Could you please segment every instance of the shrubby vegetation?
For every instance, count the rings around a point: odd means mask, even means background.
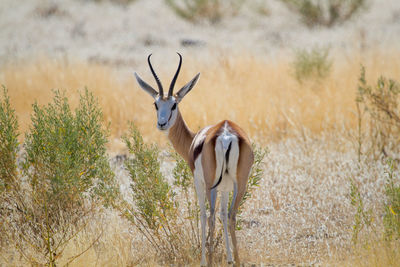
[[[399,167],[392,162],[394,161],[389,161],[389,170],[387,174],[387,179],[385,187],[385,191],[386,199],[384,205],[384,214],[383,221],[385,233],[385,239],[390,241],[391,240],[399,240],[400,236],[400,176],[394,174],[394,169]]]
[[[0,194],[6,193],[12,190],[15,185],[17,173],[17,167],[18,139],[18,123],[15,110],[11,106],[7,90],[3,85],[2,90],[2,98],[0,102],[0,171]]]
[[[383,207],[384,213],[382,222],[384,233],[384,239],[389,241],[400,238],[400,176],[398,175],[399,159],[394,157],[399,154],[400,114],[399,107],[400,99],[399,95],[400,91],[399,84],[395,81],[380,77],[375,86],[368,85],[365,76],[365,69],[362,67],[359,81],[358,94],[356,99],[358,120],[358,138],[357,142],[358,146],[357,150],[359,162],[362,159],[385,160],[387,163],[387,171],[385,174],[385,184],[384,191],[385,199],[380,200]],[[357,183],[358,182],[351,178],[351,191],[350,193],[352,204],[356,209],[353,230],[353,243],[359,242],[359,233],[365,228],[377,233],[373,223],[372,210],[365,208],[364,201]]]
[[[312,79],[318,82],[327,77],[330,73],[332,65],[332,62],[329,58],[329,48],[316,48],[316,47],[310,50],[304,49],[297,50],[295,53],[295,58],[292,65],[294,76],[299,83]]]
[[[12,210],[9,206],[13,197],[13,193],[19,191],[17,162],[18,148],[18,124],[15,110],[11,106],[7,90],[3,85],[0,100],[0,216],[0,252],[3,247],[11,238],[8,234],[8,229],[5,227]]]
[[[367,0],[280,0],[292,10],[300,15],[303,22],[309,27],[320,26],[332,27],[333,25],[342,23],[348,20],[354,16],[361,9],[366,5]]]
[[[54,91],[53,102],[43,107],[33,104],[32,125],[25,137],[24,148],[25,152],[19,167],[17,167],[17,122],[14,111],[10,106],[9,99],[5,93],[1,103],[0,116],[0,135],[6,145],[1,151],[2,155],[8,155],[0,158],[1,175],[1,182],[3,189],[1,202],[2,218],[2,223],[7,232],[6,238],[14,244],[20,253],[30,264],[39,265],[55,266],[67,245],[76,235],[84,230],[92,214],[101,206],[96,203],[100,201],[106,204],[114,198],[117,191],[114,185],[114,175],[109,166],[106,150],[107,135],[101,124],[102,114],[92,94],[86,90],[81,94],[79,107],[72,111],[64,94],[59,91]],[[72,256],[71,261],[76,258]]]
[[[245,0],[166,0],[166,2],[177,15],[189,21],[194,22],[209,21],[207,22],[215,23],[219,22],[223,17],[235,15],[240,9],[244,1]]]
[[[394,153],[399,152],[400,138],[400,86],[396,81],[380,77],[375,86],[369,85],[366,80],[364,67],[362,67],[359,81],[358,92],[356,102],[358,109],[359,131],[360,146],[359,153],[373,154],[376,159],[382,156],[389,157]],[[366,140],[362,139],[369,138]]]

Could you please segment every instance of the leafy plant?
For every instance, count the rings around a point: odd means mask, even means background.
[[[394,174],[395,163],[391,160],[388,161],[389,168],[387,182],[385,188],[385,193],[387,200],[385,204],[385,213],[383,218],[383,222],[385,231],[385,235],[386,239],[391,240],[394,238],[399,239],[400,237],[400,181],[399,177],[395,177]]]
[[[17,176],[17,165],[18,141],[18,124],[16,115],[15,110],[11,107],[7,89],[3,85],[3,95],[0,102],[0,194],[5,191],[9,191],[11,186],[15,186],[15,180]]]
[[[375,156],[376,157],[385,156],[389,156],[390,152],[397,152],[400,144],[400,106],[400,89],[399,85],[396,81],[380,77],[375,86],[368,85],[365,76],[365,68],[361,66],[361,71],[357,95],[356,102],[360,110],[358,113],[359,118],[366,113],[367,117],[364,119],[368,133],[363,135],[368,136],[369,144],[364,145],[366,152]],[[363,125],[359,124],[359,130],[360,132]]]
[[[220,21],[224,16],[231,15],[235,15],[239,10],[244,0],[230,0],[226,1],[220,0],[166,0],[166,2],[172,9],[177,15],[189,21],[194,22],[199,22],[203,20],[206,20],[212,23],[216,23]]]
[[[132,204],[127,201],[122,200],[119,209],[124,217],[128,219],[145,237],[160,256],[166,260],[172,262],[177,259],[183,245],[179,231],[176,226],[178,214],[177,203],[175,199],[175,194],[160,170],[159,154],[159,150],[156,145],[151,145],[144,143],[142,136],[136,127],[133,123],[130,125],[129,136],[124,137],[123,139],[132,157],[125,162],[125,166],[129,173],[131,180],[132,200]]]
[[[309,27],[320,26],[332,27],[333,25],[342,23],[348,20],[356,14],[361,9],[366,5],[367,0],[280,0],[291,9],[300,15],[304,23]]]
[[[18,123],[15,111],[11,106],[7,89],[3,86],[2,95],[0,98],[0,251],[12,238],[8,232],[6,226],[8,222],[8,219],[12,214],[10,207],[10,203],[12,203],[13,196],[13,192],[18,192],[19,190],[17,161],[18,145]]]
[[[365,226],[367,228],[371,227],[372,223],[372,210],[369,210],[365,209],[365,207],[363,199],[360,192],[359,187],[356,181],[352,178],[350,180],[350,193],[351,205],[355,207],[356,208],[356,212],[354,216],[353,233],[352,239],[353,243],[357,243],[359,238],[359,234]]]
[[[297,81],[301,83],[306,80],[313,78],[319,80],[326,78],[329,74],[331,70],[332,62],[329,58],[329,48],[314,48],[309,51],[304,49],[296,51],[294,60],[292,66],[294,71],[294,75]]]
[[[92,94],[87,90],[81,95],[79,107],[72,112],[64,93],[54,90],[53,102],[42,108],[37,104],[33,105],[32,125],[26,136],[24,145],[26,153],[22,169],[23,177],[18,177],[21,189],[13,192],[13,197],[9,199],[10,215],[7,226],[21,255],[32,264],[39,265],[55,266],[68,243],[72,239],[85,228],[91,216],[99,206],[97,202],[102,201],[106,202],[112,200],[116,193],[114,185],[114,176],[109,166],[106,154],[106,133],[101,124],[102,114]],[[69,262],[75,259],[78,255],[69,259]]]

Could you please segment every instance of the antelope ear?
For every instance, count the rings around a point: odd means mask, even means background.
[[[199,78],[200,74],[199,72],[194,78],[179,90],[176,94],[176,97],[178,104],[182,99],[194,86]]]
[[[134,74],[138,83],[142,89],[152,96],[155,100],[156,96],[157,98],[158,92],[145,82],[140,78],[136,72]]]

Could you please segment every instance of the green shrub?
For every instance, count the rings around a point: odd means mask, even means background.
[[[0,99],[0,194],[5,191],[7,191],[15,184],[15,180],[17,176],[17,165],[18,141],[18,124],[16,115],[10,104],[10,101],[7,90],[3,85],[3,95]]]
[[[18,177],[21,189],[14,192],[11,201],[11,215],[8,219],[7,227],[14,239],[17,248],[23,257],[33,265],[40,265],[55,266],[67,244],[72,239],[85,228],[91,216],[100,205],[96,204],[101,200],[105,203],[115,198],[114,176],[109,166],[106,154],[106,133],[101,124],[102,114],[92,94],[86,90],[80,97],[80,103],[78,108],[72,111],[64,94],[59,91],[54,91],[53,102],[42,108],[37,104],[33,105],[32,125],[25,138],[24,146],[26,153],[23,160],[22,177]]]
[[[2,96],[0,96],[0,251],[14,238],[10,235],[6,226],[9,218],[12,214],[10,207],[12,204],[12,193],[19,191],[17,162],[18,144],[18,123],[15,111],[11,106],[7,90],[3,85]]]
[[[386,202],[384,207],[385,211],[383,221],[385,232],[385,236],[387,240],[392,240],[393,238],[398,239],[400,238],[400,177],[395,177],[394,173],[395,165],[393,161],[389,161],[389,168],[387,182],[385,188]]]
[[[399,107],[400,95],[400,87],[396,81],[380,77],[374,86],[369,85],[366,80],[365,68],[361,66],[361,71],[356,100],[358,122],[357,151],[359,162],[361,159],[361,155],[365,154],[377,160],[388,158],[388,162],[387,181],[385,187],[385,200],[381,200],[384,210],[383,223],[385,240],[391,240],[400,238],[400,181],[396,175],[395,169],[399,159],[391,159],[391,155],[397,155],[399,151],[400,139],[400,111]],[[350,194],[352,203],[357,209],[354,220],[353,235],[353,241],[357,243],[360,231],[365,227],[369,228],[376,231],[372,226],[372,210],[365,210],[362,198],[357,185],[354,180],[351,180],[351,192]]]
[[[128,148],[131,157],[125,161],[125,166],[129,173],[131,179],[132,203],[122,199],[118,207],[122,215],[130,221],[144,236],[155,250],[160,257],[162,261],[173,262],[178,261],[187,263],[186,250],[187,245],[184,241],[185,237],[182,233],[184,226],[177,228],[176,225],[179,225],[178,204],[175,198],[176,195],[171,186],[161,172],[160,167],[159,154],[159,150],[157,146],[144,143],[142,136],[136,126],[132,123],[129,130],[129,136],[125,136],[123,139]]]
[[[381,156],[391,156],[390,153],[395,153],[399,152],[400,138],[400,89],[399,85],[396,81],[380,77],[375,86],[368,85],[366,81],[364,67],[361,67],[361,71],[356,101],[358,108],[360,109],[358,113],[360,138],[361,137],[359,153],[365,153],[373,155],[377,158]],[[364,147],[362,150],[361,145]]]
[[[173,180],[171,184],[161,172],[160,151],[156,145],[144,143],[142,136],[136,126],[132,123],[129,130],[129,135],[123,138],[128,148],[131,157],[125,161],[125,166],[129,173],[131,180],[132,202],[122,200],[117,207],[123,216],[129,220],[144,236],[159,256],[161,262],[188,264],[198,257],[200,250],[199,223],[199,209],[194,191],[192,173],[185,161],[173,151],[172,156],[177,162],[173,170]]]
[[[320,80],[325,78],[329,75],[331,70],[332,62],[329,58],[329,48],[314,48],[309,51],[304,49],[296,51],[295,58],[292,65],[294,71],[294,75],[297,81],[301,83],[306,80],[313,79]]]
[[[348,20],[356,14],[361,8],[365,6],[367,0],[281,0],[284,4],[297,13],[301,16],[302,20],[306,25],[310,27],[317,26],[325,26],[330,27],[336,24],[342,23]]]
[[[202,20],[206,20],[212,23],[216,23],[220,21],[224,16],[234,15],[238,12],[241,7],[244,0],[229,0],[225,1],[221,0],[166,0],[167,5],[179,16],[189,21],[194,22],[201,22]]]
[[[397,165],[393,160],[389,159],[387,165],[388,169],[386,172],[385,199],[381,200],[384,212],[383,218],[380,216],[376,218],[382,218],[383,228],[383,234],[384,240],[389,241],[400,239],[400,180],[398,176],[398,172],[395,172]],[[359,187],[359,185],[354,179],[350,179],[350,195],[351,203],[356,209],[353,226],[353,235],[352,240],[354,244],[358,243],[362,239],[366,245],[371,241],[371,236],[366,236],[360,237],[360,233],[364,229],[372,230],[376,238],[380,239],[380,233],[373,222],[374,221],[372,209],[366,209]]]
[[[360,192],[359,187],[357,183],[354,179],[350,179],[350,195],[351,205],[356,208],[356,212],[354,216],[353,231],[352,240],[355,245],[359,240],[359,235],[361,231],[365,228],[370,228],[372,225],[372,210],[365,208],[364,202]]]

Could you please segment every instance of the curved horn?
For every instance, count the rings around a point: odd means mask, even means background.
[[[157,83],[159,90],[159,94],[162,98],[164,96],[163,89],[161,82],[155,72],[151,64],[150,59],[150,58],[152,54],[151,53],[148,57],[148,63],[152,73]]]
[[[171,82],[168,94],[168,97],[172,96],[174,87],[175,85],[175,83],[179,74],[182,62],[182,58],[181,54],[177,52],[178,56],[179,54],[180,59],[179,63],[178,68],[174,76],[172,81]]]

